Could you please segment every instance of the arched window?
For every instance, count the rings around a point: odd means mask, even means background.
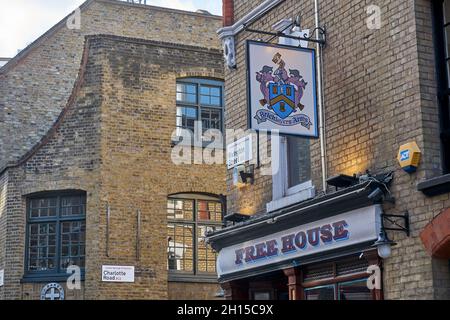
[[[74,265],[79,267],[83,272],[85,265],[85,245],[86,223],[86,193],[82,191],[68,191],[41,193],[27,197],[27,221],[26,264],[25,276],[29,279],[50,276],[62,276],[67,277],[66,269],[70,266]]]
[[[216,254],[212,249],[205,241],[205,237],[208,232],[222,228],[223,212],[223,206],[219,197],[196,194],[177,194],[168,198],[167,205],[168,231],[168,269],[171,275],[206,276],[211,276],[215,279],[216,267]]]
[[[186,78],[177,80],[176,96],[177,106],[176,119],[177,135],[180,136],[180,129],[187,129],[197,134],[197,139],[200,139],[202,134],[209,129],[215,129],[223,131],[223,115],[224,97],[223,82],[221,81],[198,78]],[[196,122],[202,125],[200,132],[196,132]]]

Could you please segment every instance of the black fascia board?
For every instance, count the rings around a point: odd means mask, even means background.
[[[290,206],[265,214],[217,231],[208,235],[208,241],[215,250],[219,251],[223,248],[285,230],[293,227],[302,225],[353,210],[376,204],[381,202],[369,199],[368,195],[381,184],[373,181],[369,181],[332,193],[324,195]]]

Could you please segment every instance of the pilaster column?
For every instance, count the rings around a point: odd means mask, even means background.
[[[249,300],[249,295],[248,284],[245,283],[241,281],[229,281],[231,282],[226,282],[221,284],[222,288],[225,292],[224,296],[226,300]]]
[[[301,284],[302,280],[301,272],[299,268],[298,268],[292,267],[294,268],[285,269],[283,270],[285,275],[288,279],[289,300],[302,300],[304,299],[303,288]]]

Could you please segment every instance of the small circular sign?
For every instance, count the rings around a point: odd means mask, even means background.
[[[41,293],[40,299],[43,300],[64,300],[64,290],[62,286],[57,283],[49,283],[42,288]]]

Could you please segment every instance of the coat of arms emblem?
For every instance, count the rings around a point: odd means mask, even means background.
[[[275,72],[273,66],[264,65],[260,71],[256,73],[256,79],[260,84],[261,98],[258,102],[267,109],[260,109],[254,117],[260,123],[268,120],[282,126],[291,126],[299,124],[309,129],[312,124],[310,118],[305,114],[300,113],[305,107],[301,102],[304,91],[308,84],[303,78],[299,70],[295,69],[286,69],[286,64],[280,53],[276,53],[273,57],[272,61],[275,65]]]

